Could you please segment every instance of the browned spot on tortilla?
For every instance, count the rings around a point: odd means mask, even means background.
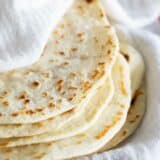
[[[135,123],[136,121],[136,119],[129,121],[131,123]]]
[[[30,99],[25,99],[24,102],[24,104],[26,104],[30,103]]]
[[[12,152],[12,148],[5,148],[5,152],[8,153]],[[8,160],[10,160],[9,158]]]
[[[121,81],[120,85],[120,89],[123,95],[126,96],[127,96],[127,92],[123,81]]]
[[[137,120],[138,118],[139,120],[140,116],[141,115],[137,114],[134,119],[133,119],[129,121],[131,123],[135,123]]]
[[[97,37],[94,37],[94,40],[97,44],[99,41]]]
[[[122,104],[118,104],[120,107],[121,109],[122,107],[122,109],[126,107]]]
[[[47,97],[48,95],[48,93],[47,92],[43,92],[42,95],[43,97]]]
[[[28,110],[24,113],[32,115],[32,114],[36,113],[32,110]]]
[[[9,142],[0,142],[0,147],[4,147],[8,146]]]
[[[48,118],[48,121],[52,121],[56,118],[54,117],[50,117],[52,118]]]
[[[60,56],[61,55],[65,55],[64,51],[59,51]]]
[[[7,101],[3,101],[2,103],[4,107],[8,107],[9,106],[9,102]]]
[[[53,141],[49,143],[47,143],[47,146],[51,146],[55,143]]]
[[[31,85],[32,87],[33,88],[37,88],[40,84],[40,82],[38,81],[34,81],[34,83],[33,81]]]
[[[65,62],[61,65],[65,66],[69,65],[69,62]]]
[[[9,93],[7,91],[3,91],[2,94],[2,96],[5,96]]]
[[[87,3],[91,3],[95,1],[96,0],[86,0]]]
[[[72,109],[65,112],[60,115],[63,116],[64,116],[72,114],[75,112],[75,107],[73,108]]]
[[[10,115],[14,117],[18,116],[19,113],[17,112],[13,113]]]
[[[73,97],[70,97],[66,100],[71,101],[73,100]]]
[[[71,71],[70,76],[75,77],[77,76],[77,73],[76,72],[72,72]]]
[[[120,114],[118,114],[114,117],[113,118],[112,126],[115,126],[120,120],[122,116],[122,114],[118,115]]]
[[[125,129],[122,133],[122,136],[126,136],[127,132]]]
[[[122,51],[121,52],[122,54],[128,63],[130,60],[130,58],[128,54]]]
[[[37,108],[36,111],[38,112],[42,112],[44,110],[41,108]]]
[[[66,92],[64,90],[61,94],[61,95],[65,95]]]
[[[0,116],[3,116],[2,112],[1,114],[0,112]]]
[[[73,52],[75,52],[79,49],[77,48],[71,48],[72,53]]]
[[[62,103],[62,99],[58,99],[57,101],[58,103]]]
[[[34,123],[33,122],[33,126],[40,128],[44,126],[43,120],[42,122]]]
[[[53,103],[49,103],[48,106],[50,108],[54,108],[55,106],[55,104]]]
[[[58,80],[57,82],[57,86],[58,85],[63,83],[63,80]]]
[[[17,127],[21,127],[23,125],[19,123],[20,124],[13,124]]]
[[[106,45],[110,44],[108,45],[113,45],[112,39],[110,38],[109,38],[106,44]]]
[[[109,50],[106,52],[110,55],[112,53],[111,50]]]
[[[99,62],[98,65],[100,66],[104,66],[105,64],[105,62]]]
[[[77,87],[69,86],[68,89],[71,90],[77,90]]]
[[[105,15],[105,14],[100,8],[99,13],[99,15],[100,17],[104,17]]]
[[[92,85],[92,83],[88,81],[84,82],[83,82],[82,86],[83,85],[84,92],[88,91],[91,87]]]
[[[70,96],[67,100],[70,101],[72,101],[76,95],[75,93],[71,95]]]
[[[138,113],[136,116],[137,119],[141,117],[140,116]]]
[[[133,98],[131,102],[131,105],[134,105],[137,99],[140,95],[143,95],[143,92],[139,90],[136,90],[136,91]]]
[[[111,125],[107,125],[104,129],[95,136],[96,139],[100,139],[104,137],[107,132],[108,132],[111,127]]]
[[[49,72],[45,72],[41,74],[46,78],[49,78],[51,75],[51,73]]]
[[[56,84],[57,90],[58,91],[60,92],[62,89],[63,80],[58,80]]]
[[[97,70],[94,70],[91,74],[91,78],[94,79],[98,78],[98,79],[104,75],[104,71],[100,71],[96,69]]]
[[[17,98],[20,99],[25,99],[25,96],[26,95],[22,94]]]
[[[81,38],[84,34],[85,33],[77,33],[77,37]]]

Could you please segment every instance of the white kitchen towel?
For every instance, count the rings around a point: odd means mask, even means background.
[[[107,15],[113,19],[116,23],[118,22],[134,28],[141,27],[145,26],[152,23],[156,19],[160,12],[160,0],[103,0],[104,6],[105,6]]]
[[[24,66],[29,65],[36,61],[40,56],[51,32],[56,25],[64,14],[66,10],[71,4],[73,0],[0,0],[0,72],[15,68]]]

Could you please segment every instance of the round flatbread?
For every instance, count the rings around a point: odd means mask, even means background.
[[[96,89],[104,82],[106,77],[110,72],[118,51],[118,41],[114,30],[110,25],[105,16],[102,8],[97,0],[91,1],[84,0],[74,1],[73,5],[69,10],[49,40],[45,50],[38,62],[30,66],[0,74],[0,124],[31,123],[42,121],[60,114],[79,106],[83,107],[94,93]]]
[[[100,151],[101,152],[111,149],[115,147],[120,143],[122,142],[128,137],[136,130],[142,119],[145,112],[145,95],[144,84],[141,88],[136,91],[134,97],[133,96],[132,101],[130,109],[128,113],[127,119],[124,125],[120,131],[113,137],[111,141],[104,146]]]
[[[67,137],[72,136],[80,132],[82,132],[91,126],[97,119],[103,110],[105,106],[109,103],[112,98],[114,89],[113,83],[111,77],[111,76],[107,77],[103,84],[97,88],[94,94],[82,109],[81,107],[74,108],[68,111],[54,117],[47,120],[36,123],[28,124],[3,125],[0,125],[0,142],[2,138],[17,137],[32,136],[42,134],[43,132],[48,133],[46,132],[52,131],[51,134],[53,138],[54,136],[54,140],[61,139]],[[4,131],[5,129],[5,133],[4,135]],[[98,96],[101,95],[101,97]]]
[[[116,146],[121,142],[123,141],[134,132],[140,123],[143,117],[145,110],[145,93],[144,84],[140,87],[141,86],[144,75],[144,62],[142,58],[140,53],[131,46],[127,44],[123,43],[121,43],[120,48],[121,53],[125,58],[129,65],[131,74],[131,78],[132,94],[132,98],[131,105],[130,109],[128,113],[127,119],[124,125],[120,131],[114,136],[112,140],[105,145],[100,151],[101,152],[108,150]]]
[[[45,159],[61,159],[74,157],[92,153],[103,146],[106,143],[119,131],[125,122],[131,98],[130,79],[129,69],[128,65],[122,56],[118,56],[116,63],[113,68],[112,75],[116,92],[112,100],[108,106],[106,106],[106,111],[102,112],[101,118],[96,121],[95,125],[90,128],[83,133],[70,138],[41,144],[31,145],[5,149],[4,148],[0,150],[0,159],[4,159],[10,157],[16,160],[19,160],[23,158],[23,160],[28,159],[32,160],[38,157]]]
[[[131,74],[131,79],[132,83],[131,81],[132,96],[133,96],[135,92],[140,86],[144,77],[144,69],[145,71],[144,63],[143,59],[140,53],[134,48],[130,45],[125,43],[120,43],[120,52],[124,57],[128,63],[130,68]]]

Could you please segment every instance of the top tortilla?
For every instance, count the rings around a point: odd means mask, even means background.
[[[0,74],[0,124],[32,123],[44,120],[57,115],[78,106],[83,106],[88,99],[94,94],[96,88],[101,85],[110,71],[116,57],[118,48],[118,41],[115,32],[105,17],[103,10],[97,0],[92,1],[84,0],[75,1],[75,2],[71,8],[68,11],[49,40],[44,52],[38,62],[30,66]]]

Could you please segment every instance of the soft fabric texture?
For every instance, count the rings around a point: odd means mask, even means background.
[[[51,32],[60,20],[61,18],[72,3],[73,0],[33,0],[1,0],[0,3],[0,61],[0,72],[1,72],[19,67],[23,67],[24,66],[29,65],[37,61],[42,53],[45,45]]]

